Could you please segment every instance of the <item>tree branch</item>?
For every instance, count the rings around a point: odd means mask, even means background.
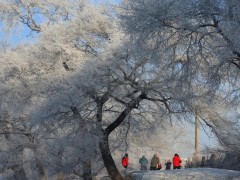
[[[107,135],[108,135],[116,128],[120,125],[129,114],[133,108],[135,108],[137,104],[139,104],[140,101],[146,98],[146,94],[144,93],[141,94],[136,98],[132,100],[128,103],[128,105],[124,110],[117,118],[113,123],[112,123],[104,130]]]

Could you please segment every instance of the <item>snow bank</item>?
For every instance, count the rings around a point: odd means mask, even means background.
[[[167,171],[166,170],[154,171],[150,171],[140,172],[142,171],[134,172],[132,174],[132,179],[135,180],[157,180],[161,179],[178,180],[185,180],[189,179],[200,180],[240,180],[240,171],[227,170],[223,169],[209,168],[190,168],[188,169],[171,170]]]

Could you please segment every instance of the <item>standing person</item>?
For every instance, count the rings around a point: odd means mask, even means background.
[[[165,164],[166,166],[166,170],[170,170],[171,168],[172,163],[171,162],[169,159]]]
[[[122,166],[125,168],[123,172],[125,176],[127,173],[127,169],[129,164],[129,160],[127,152],[122,158]]]
[[[205,165],[206,159],[204,155],[202,158],[200,167],[204,167]]]
[[[162,168],[160,161],[160,158],[158,154],[157,156],[159,160],[159,164],[158,162],[156,169],[159,170]]]
[[[173,158],[173,169],[180,169],[181,168],[181,164],[182,160],[180,158],[178,154],[175,154]]]
[[[142,158],[139,159],[140,166],[141,164],[140,170],[147,170],[147,167],[148,161],[143,154]]]
[[[151,160],[150,166],[150,170],[157,170],[158,168],[159,163],[160,165],[160,160],[158,156],[156,155],[158,154],[154,154],[153,158]]]
[[[122,158],[122,166],[125,168],[127,168],[129,164],[128,154],[126,153]]]

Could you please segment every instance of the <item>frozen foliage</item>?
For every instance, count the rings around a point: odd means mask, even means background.
[[[166,67],[172,76],[168,77],[168,73],[164,73],[164,80],[173,79],[178,90],[178,94],[186,95],[182,98],[190,103],[191,108],[199,111],[203,120],[213,131],[217,136],[223,146],[223,150],[235,153],[239,151],[239,94],[240,96],[239,87],[240,60],[239,37],[235,35],[239,32],[240,26],[239,22],[240,16],[239,12],[240,6],[239,1],[235,0],[228,1],[208,0],[210,1],[200,0],[194,1],[184,0],[180,1],[170,0],[162,1],[132,0],[126,0],[122,2],[122,9],[119,10],[119,14],[126,32],[130,34],[135,40],[139,48],[148,50],[145,56],[149,55],[160,66]],[[167,81],[169,86],[171,81]]]
[[[26,161],[21,162],[21,158],[26,159],[24,152],[24,147],[29,147],[33,148],[39,173],[46,176],[44,168],[50,167],[49,175],[62,171],[66,174],[72,173],[82,177],[82,171],[88,169],[91,173],[91,155],[96,154],[93,158],[97,158],[95,146],[98,143],[93,138],[95,132],[90,128],[96,128],[91,124],[94,116],[90,114],[94,107],[90,100],[83,93],[83,88],[92,82],[86,81],[87,73],[91,74],[98,65],[96,55],[104,50],[105,43],[111,31],[108,16],[104,12],[104,8],[97,9],[90,5],[84,9],[83,2],[73,3],[67,1],[59,3],[59,1],[35,2],[25,1],[13,2],[5,2],[0,5],[6,5],[7,7],[3,13],[3,18],[6,17],[17,23],[18,18],[27,18],[26,22],[31,24],[27,24],[31,30],[36,31],[41,33],[37,44],[24,46],[20,46],[16,49],[8,50],[1,56],[1,60],[3,71],[1,71],[1,110],[8,113],[6,115],[1,114],[3,123],[9,127],[2,130],[8,143],[13,142],[7,150],[14,149],[15,145],[19,147],[19,151],[8,151],[19,157],[11,162],[21,165]],[[28,164],[21,168],[25,171],[22,177],[18,174],[19,178],[30,177],[35,172],[30,172]],[[87,59],[91,60],[88,70],[82,72],[82,78],[79,78],[79,70],[84,67]],[[21,116],[29,117],[32,121],[24,124],[18,117]],[[34,28],[34,18],[41,21],[41,29]],[[65,13],[70,15],[69,19],[63,19],[66,8],[70,11]],[[30,16],[28,17],[17,13],[18,10]],[[2,170],[14,167],[6,164]],[[33,11],[37,11],[38,17],[32,16]],[[90,167],[83,168],[82,164],[86,164]],[[14,134],[19,134],[20,142]],[[52,14],[50,19],[48,15],[49,10]],[[98,172],[99,167],[94,167]],[[89,120],[87,126],[85,120]],[[27,137],[32,135],[32,139]],[[10,11],[17,12],[15,14]],[[106,29],[110,29],[108,33]],[[82,85],[81,90],[79,84]],[[2,158],[2,162],[6,160]]]
[[[74,17],[75,13],[80,10],[84,4],[84,0],[71,1],[70,4],[68,0],[64,0],[59,3],[59,1],[55,0],[37,1],[39,0],[21,0],[17,1],[11,0],[7,1],[1,0],[0,3],[0,9],[1,15],[0,17],[3,23],[5,23],[5,30],[12,30],[12,27],[21,25],[25,24],[33,31],[39,32],[42,31],[41,26],[44,24],[50,24],[68,20]]]
[[[130,0],[125,0],[122,4],[123,8],[120,11],[120,15],[123,21],[123,25],[130,34],[137,38],[139,46],[151,49],[150,54],[153,55],[155,60],[161,64],[166,59],[179,68],[179,73],[183,74],[179,80],[182,84],[181,78],[198,86],[204,85],[200,91],[209,90],[210,96],[217,90],[224,91],[225,95],[230,92],[229,96],[237,105],[239,97],[239,71],[240,67],[239,60],[239,37],[235,34],[239,32],[240,25],[239,22],[240,16],[239,11],[240,5],[238,0],[224,1],[213,0],[207,1],[203,0],[191,1],[187,0],[177,1],[172,0],[160,1]]]
[[[112,179],[123,179],[117,169],[111,154],[114,150],[127,148],[129,142],[137,141],[136,137],[150,136],[159,127],[166,128],[168,124],[190,120],[192,114],[197,110],[201,112],[206,122],[218,135],[224,125],[224,117],[219,115],[219,109],[213,105],[220,102],[238,102],[239,90],[238,72],[238,41],[229,37],[235,29],[227,29],[225,21],[219,22],[221,17],[210,17],[207,7],[217,6],[217,2],[212,4],[202,4],[201,0],[195,4],[191,1],[165,1],[161,5],[160,1],[124,1],[122,10],[121,25],[114,11],[106,6],[93,6],[89,1],[60,1],[52,0],[44,1],[23,0],[19,1],[0,1],[0,17],[6,30],[15,30],[21,23],[32,32],[33,42],[19,45],[15,48],[2,48],[0,59],[1,64],[0,79],[1,86],[0,90],[1,130],[4,147],[8,153],[4,153],[5,158],[0,159],[3,164],[11,156],[9,163],[0,169],[7,172],[10,168],[18,178],[34,177],[38,172],[39,177],[56,176],[74,177],[87,179],[96,174],[105,166]],[[232,135],[229,127],[229,134],[223,140]],[[238,19],[238,12],[232,16]],[[232,138],[231,143],[236,142],[236,138]],[[236,127],[235,135],[239,135]],[[221,11],[221,6],[215,9]],[[25,155],[31,153],[31,158]]]

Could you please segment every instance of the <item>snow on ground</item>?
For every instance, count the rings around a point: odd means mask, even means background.
[[[132,180],[240,180],[240,171],[236,171],[223,169],[211,168],[189,168],[187,169],[172,170],[166,171],[167,170],[147,171],[138,171],[130,172]],[[0,176],[0,180],[14,179],[13,178],[12,174],[13,175],[10,171],[8,174],[1,174]],[[95,177],[95,179],[100,180],[110,180],[110,178],[108,177]],[[49,178],[49,180],[54,180],[58,178],[56,178]]]
[[[132,172],[132,179],[135,180],[160,180],[162,179],[167,180],[165,179],[172,180],[221,180],[240,180],[240,171],[227,170],[223,169],[209,168],[187,168],[189,169],[169,170],[170,171],[165,170],[153,171],[148,171],[142,172],[140,171],[136,172]]]

